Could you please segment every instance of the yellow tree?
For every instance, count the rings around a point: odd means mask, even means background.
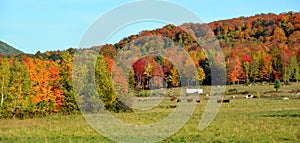
[[[17,59],[13,59],[13,62],[11,68],[10,67],[11,72],[10,77],[11,75],[10,82],[9,93],[11,103],[10,108],[8,112],[12,112],[14,114],[9,114],[11,115],[15,118],[16,117],[23,118],[24,116],[29,114],[31,110],[31,102],[29,96],[31,93],[31,84],[28,73],[25,66],[21,64],[21,62]]]
[[[147,88],[151,87],[149,86],[150,84],[150,79],[152,76],[153,71],[153,67],[152,63],[148,62],[145,69],[144,74],[146,78],[146,88]]]
[[[7,94],[7,89],[9,82],[10,71],[10,67],[9,62],[7,58],[3,58],[5,59],[1,59],[0,64],[0,70],[1,68],[0,72],[1,88],[1,101],[0,106],[3,106],[5,97],[6,92]]]
[[[170,80],[172,84],[172,86],[176,86],[175,87],[179,86],[179,75],[177,70],[174,66],[171,70],[171,74],[169,76]]]
[[[202,85],[202,83],[205,79],[205,73],[202,67],[198,66],[200,67],[197,67],[195,73],[196,71],[194,78],[194,80],[198,81],[200,85],[201,83]]]

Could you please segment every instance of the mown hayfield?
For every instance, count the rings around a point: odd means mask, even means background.
[[[183,128],[170,137],[160,142],[300,142],[300,99],[296,92],[290,91],[300,89],[300,84],[295,83],[289,86],[282,86],[281,92],[277,93],[269,92],[274,90],[272,85],[260,85],[251,87],[238,85],[227,86],[227,90],[235,88],[239,91],[247,91],[255,95],[258,91],[262,98],[250,99],[244,99],[242,94],[235,95],[236,99],[231,99],[230,103],[223,103],[217,115],[211,124],[203,131],[198,130],[199,122],[206,105],[208,97],[200,96],[201,102],[197,107],[193,115]],[[54,115],[50,117],[27,119],[0,119],[0,142],[113,142],[99,134],[89,126],[81,115],[72,115],[68,116]],[[136,111],[133,113],[122,113],[114,114],[116,117],[126,122],[134,124],[147,124],[154,123],[161,120],[175,109],[167,108],[171,105],[177,105],[176,101],[170,101],[170,97],[166,97],[162,103],[151,110],[145,111]],[[289,100],[282,100],[282,97],[289,97]],[[211,87],[203,87],[206,91]],[[231,94],[224,97],[230,99]]]

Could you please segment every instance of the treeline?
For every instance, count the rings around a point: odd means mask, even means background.
[[[19,117],[18,118],[37,116],[43,116],[60,112],[67,114],[79,112],[72,89],[71,75],[72,63],[72,57],[67,50],[64,52],[60,53],[60,59],[56,60],[49,59],[45,59],[41,57],[38,58],[33,56],[23,55],[19,57],[12,57],[8,58],[4,57],[0,57],[0,64],[1,92],[0,115],[1,118]]]
[[[123,39],[119,43],[93,47],[90,49],[101,49],[96,67],[96,79],[98,91],[107,108],[116,112],[123,110],[125,106],[122,105],[114,91],[111,81],[112,68],[114,61],[119,52],[128,44],[140,38],[147,36],[152,36],[167,37],[183,48],[191,57],[196,68],[195,71],[188,71],[197,73],[189,82],[196,82],[206,85],[211,85],[211,74],[209,60],[217,61],[220,53],[215,53],[207,56],[204,51],[194,38],[193,36],[184,31],[184,27],[189,27],[193,30],[196,37],[203,37],[215,35],[219,42],[225,56],[227,79],[227,84],[248,84],[265,81],[270,82],[279,79],[287,84],[290,81],[296,81],[300,80],[300,49],[300,13],[289,12],[277,15],[275,14],[263,14],[250,17],[243,17],[227,20],[213,22],[208,24],[211,30],[204,29],[200,24],[196,24],[188,23],[181,26],[167,25],[159,29],[148,31],[143,31],[136,35],[133,35]],[[79,110],[75,100],[72,82],[72,68],[73,56],[76,50],[71,48],[65,51],[56,51],[43,53],[39,52],[34,55],[29,55],[23,54],[9,57],[3,56],[0,59],[0,74],[1,92],[0,117],[10,118],[11,117],[28,117],[38,115],[47,115],[57,113],[70,114],[77,113]],[[177,87],[183,84],[180,78],[177,67],[170,61],[160,56],[147,56],[136,61],[132,66],[129,75],[128,83],[119,75],[117,75],[119,82],[129,87],[130,90],[136,90],[166,87]],[[133,48],[137,48],[137,52],[141,52],[149,50],[151,43],[150,44]],[[179,58],[183,64],[188,59]],[[81,49],[81,52],[89,52],[89,49]],[[170,51],[170,54],[176,55],[176,51]],[[82,81],[83,86],[89,81]],[[82,69],[86,68],[86,65],[82,65]]]
[[[227,73],[228,83],[235,83],[242,82],[248,84],[251,82],[262,81],[268,81],[272,82],[276,79],[280,79],[287,84],[290,80],[299,82],[300,78],[299,72],[300,54],[300,13],[289,12],[278,15],[270,13],[271,14],[264,14],[247,17],[242,17],[229,20],[225,20],[209,23],[210,26],[219,40],[226,56]]]
[[[118,49],[121,49],[129,43],[141,37],[154,35],[162,37],[166,37],[174,41],[183,47],[189,54],[193,60],[199,74],[195,79],[199,79],[200,83],[207,85],[211,85],[210,69],[208,59],[217,60],[218,53],[207,56],[201,47],[192,36],[183,30],[187,27],[195,32],[196,37],[204,37],[215,35],[219,42],[225,56],[227,76],[227,84],[243,83],[247,84],[264,81],[271,82],[277,79],[284,81],[287,85],[289,81],[296,81],[300,80],[299,70],[300,56],[299,46],[300,38],[300,13],[289,12],[277,15],[272,13],[232,19],[213,22],[208,24],[211,30],[204,29],[200,24],[192,24],[188,23],[181,26],[168,25],[159,29],[148,31],[143,31],[138,34],[125,38],[115,45],[106,45],[102,47],[102,51],[108,60],[106,61],[113,61]],[[164,59],[157,57],[153,58],[149,57],[147,63],[143,58],[134,65],[135,77],[135,87],[146,88],[150,86],[146,84],[149,79],[148,75],[153,75],[154,72],[161,71],[158,69],[163,69],[164,82],[171,87],[175,87],[180,85],[180,78],[178,78],[178,73],[174,73],[176,67],[171,66],[171,69],[168,69],[169,63]],[[144,73],[144,71],[148,72],[148,68],[152,68],[151,73]],[[141,52],[147,50],[140,47]],[[157,67],[157,64],[162,67]],[[141,66],[138,64],[145,64]]]

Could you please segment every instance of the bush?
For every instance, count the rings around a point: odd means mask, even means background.
[[[276,89],[277,93],[278,91],[281,86],[280,80],[276,80],[274,86],[274,88]]]
[[[237,94],[238,92],[238,90],[234,88],[235,89],[230,89],[228,90],[228,94]]]
[[[139,97],[146,97],[150,96],[150,93],[147,91],[140,91],[136,94],[138,98]]]

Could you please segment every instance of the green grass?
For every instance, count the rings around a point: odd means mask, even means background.
[[[231,100],[230,104],[223,104],[213,122],[206,128],[202,131],[198,130],[199,122],[206,105],[207,101],[203,100],[197,107],[193,115],[183,128],[173,135],[160,142],[300,142],[300,99],[286,91],[299,88],[299,84],[284,87],[281,88],[282,96],[288,96],[291,100],[283,100],[280,98],[268,98],[252,99],[248,100],[239,98]],[[87,124],[81,115],[76,115],[66,116],[57,115],[49,117],[18,120],[20,119],[0,119],[0,142],[76,142],[112,142],[112,141],[100,135]],[[163,119],[174,110],[166,107],[170,105],[177,105],[176,101],[170,101],[168,96],[162,103],[151,110],[143,111],[137,111],[133,113],[122,113],[114,114],[114,116],[126,122],[140,125],[154,123]],[[273,88],[262,86],[250,87],[237,85],[227,87],[226,91],[231,88],[237,88],[239,91],[244,90],[253,90],[249,92],[262,92],[267,91],[274,90]],[[201,100],[208,97],[201,96]],[[206,90],[211,87],[202,87]],[[230,98],[227,94],[225,98]],[[244,95],[236,95],[241,97]]]

